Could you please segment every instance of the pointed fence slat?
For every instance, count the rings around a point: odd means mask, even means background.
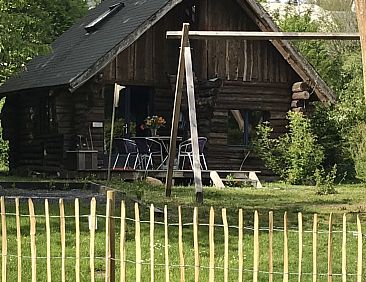
[[[363,249],[362,230],[361,223],[359,215],[357,215],[357,224],[358,242],[358,250],[357,269],[357,282],[361,282],[363,277],[362,276],[363,271],[362,269],[363,265],[362,267],[363,254],[362,253]]]
[[[211,205],[210,211],[209,226],[209,247],[210,251],[209,264],[209,281],[215,281],[215,249],[214,236],[214,232],[215,216],[214,209]]]
[[[135,263],[136,267],[136,282],[141,282],[142,266],[141,263],[142,263],[141,258],[141,239],[140,224],[140,220],[139,207],[138,203],[135,203],[135,242],[136,246],[135,251],[136,249],[135,259],[136,259]]]
[[[50,225],[50,221],[49,204],[48,199],[45,199],[45,209],[46,237],[46,257],[47,277],[47,281],[50,282],[51,282],[52,278],[51,256],[51,236]]]
[[[154,254],[154,236],[155,218],[155,213],[154,206],[155,205],[151,204],[150,209],[150,281],[152,282],[155,280],[154,267],[154,259],[155,261]]]
[[[194,258],[195,264],[195,282],[199,282],[200,266],[199,248],[198,231],[198,208],[196,207],[194,208],[193,219],[193,227],[194,245],[194,254],[195,260]]]
[[[6,219],[6,215],[5,200],[3,195],[0,200],[1,206],[1,212],[2,230],[2,234],[1,232],[2,238],[2,281],[5,282],[7,281],[7,232]]]
[[[183,235],[183,229],[182,214],[182,210],[180,205],[178,208],[178,241],[179,255],[180,273],[180,281],[183,282],[185,281],[185,277],[184,256]]]
[[[268,254],[269,272],[269,282],[273,282],[273,231],[274,227],[273,218],[273,211],[270,211],[269,214],[269,235],[268,233],[269,239],[269,247]]]
[[[284,259],[283,265],[283,282],[288,282],[289,280],[289,268],[288,249],[288,223],[287,212],[285,212],[284,215],[284,240],[283,261]]]
[[[120,278],[120,282],[125,282],[126,280],[126,251],[125,247],[126,237],[126,219],[125,202],[121,200],[121,209],[120,230],[121,228],[120,235],[120,261],[121,269]]]
[[[21,282],[22,280],[22,249],[21,245],[22,241],[21,236],[21,227],[20,214],[19,197],[15,198],[16,218],[17,239],[17,262],[18,278],[18,282]]]
[[[170,275],[169,270],[169,249],[168,230],[168,212],[166,204],[164,207],[164,235],[165,241],[164,239],[165,244],[165,248],[164,246],[165,252],[165,281],[168,282],[169,282],[170,279],[169,278]]]
[[[114,212],[115,206],[114,208],[115,198],[115,192],[110,189],[107,193],[106,217],[106,248],[105,267],[106,265],[105,274],[105,282],[115,282],[115,227]]]
[[[253,261],[253,282],[257,282],[258,281],[259,263],[259,218],[258,213],[256,210],[254,213],[254,242]]]
[[[333,270],[332,266],[333,254],[333,218],[332,212],[329,217],[329,223],[328,242],[328,249],[327,254],[328,252],[328,282],[331,282],[333,278]]]
[[[222,210],[222,217],[224,229],[224,282],[228,282],[229,280],[229,230],[228,226],[226,209],[224,207]]]
[[[32,282],[36,282],[37,280],[37,261],[36,242],[36,220],[35,216],[34,207],[32,199],[29,199],[28,202],[29,209],[30,225],[30,239],[31,245],[31,265],[32,271],[31,280]]]
[[[347,280],[347,229],[346,214],[343,214],[343,220],[342,239],[342,282],[346,282]]]
[[[66,257],[66,245],[65,232],[66,234],[65,220],[64,203],[63,199],[60,199],[59,201],[60,217],[60,227],[61,247],[61,281],[64,282],[66,281],[66,267],[65,263]]]
[[[244,228],[243,211],[242,209],[239,209],[239,211],[238,218],[239,216],[238,223],[238,257],[239,261],[238,266],[238,282],[242,282],[243,280],[243,275],[244,261],[243,242],[243,232]],[[215,280],[211,280],[209,281],[213,281]]]
[[[300,211],[298,214],[298,224],[299,248],[299,253],[298,258],[299,256],[298,274],[298,282],[300,282],[302,279],[302,268],[303,250],[303,225],[302,214]]]
[[[75,200],[75,282],[80,282],[80,211],[79,200],[77,197]]]
[[[90,229],[90,247],[89,249],[90,259],[89,263],[90,267],[90,276],[91,282],[95,282],[95,239],[96,219],[96,199],[93,197],[91,201],[90,210],[90,215],[89,220],[90,218],[90,225],[89,223]]]
[[[313,282],[316,282],[317,280],[317,232],[318,218],[317,214],[314,214],[313,217],[313,254],[312,252],[313,258]]]

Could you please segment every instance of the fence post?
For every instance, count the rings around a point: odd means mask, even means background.
[[[311,281],[316,282],[317,280],[317,231],[318,219],[317,214],[314,214],[313,217],[313,280]]]
[[[333,225],[332,227],[333,221],[333,217],[332,213],[330,213],[329,220],[329,224],[328,243],[328,282],[332,282],[333,270],[332,264],[333,258]]]
[[[29,210],[30,228],[30,232],[31,252],[31,272],[32,272],[31,276],[31,280],[32,282],[36,282],[37,280],[37,272],[36,267],[37,265],[36,260],[37,262],[36,243],[36,219],[34,210],[34,206],[33,202],[31,198],[29,198],[28,202]]]
[[[2,231],[1,236],[2,238],[2,281],[7,281],[7,231],[6,218],[5,201],[4,196],[2,196],[0,201],[1,203],[1,211]]]
[[[274,228],[273,217],[273,211],[270,211],[269,214],[269,231],[268,235],[269,245],[268,255],[269,267],[269,282],[273,282],[273,232]]]
[[[361,223],[359,215],[357,215],[357,222],[358,246],[358,250],[357,269],[357,282],[361,282],[362,280],[362,260],[363,262],[362,255],[363,244],[362,239],[363,235],[362,232]]]
[[[18,259],[17,257],[18,267],[18,282],[21,282],[22,280],[22,246],[21,231],[20,212],[19,202],[19,198],[17,197],[15,200],[16,215],[16,219],[17,239],[17,253]]]
[[[114,217],[115,205],[115,191],[107,191],[107,195],[106,218],[106,271],[105,282],[115,282],[115,221]]]

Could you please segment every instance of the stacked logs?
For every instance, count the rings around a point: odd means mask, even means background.
[[[303,82],[297,82],[293,84],[292,89],[292,95],[291,110],[295,112],[304,112],[308,101],[310,97],[310,91],[309,93],[310,88],[307,83]]]

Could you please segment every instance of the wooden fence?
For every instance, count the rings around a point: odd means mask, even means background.
[[[34,200],[28,199],[28,214],[22,214],[18,197],[14,202],[1,196],[1,231],[2,281],[22,281],[23,276],[30,272],[31,281],[85,281],[85,274],[82,267],[82,260],[88,260],[87,280],[96,281],[102,279],[106,281],[140,281],[144,280],[157,281],[234,281],[248,281],[247,277],[253,281],[331,281],[335,276],[345,281],[363,281],[363,237],[359,215],[356,216],[355,231],[347,230],[347,214],[343,215],[342,224],[337,225],[340,230],[334,230],[334,216],[330,213],[326,230],[318,230],[318,214],[311,216],[312,230],[305,230],[302,213],[297,214],[296,228],[289,227],[287,211],[284,214],[280,229],[274,226],[274,213],[269,211],[265,227],[259,227],[260,216],[256,210],[252,216],[252,226],[244,226],[244,213],[241,208],[237,214],[237,225],[229,225],[227,210],[223,207],[220,214],[223,223],[218,224],[215,219],[215,210],[211,207],[206,217],[199,220],[198,207],[193,208],[192,222],[183,223],[182,208],[178,207],[176,224],[169,221],[167,205],[162,212],[162,222],[156,221],[157,214],[161,213],[153,205],[144,209],[149,215],[149,220],[143,221],[140,217],[143,206],[136,203],[130,208],[134,211],[134,218],[127,218],[125,201],[121,201],[120,212],[115,213],[115,195],[110,190],[107,194],[106,211],[105,215],[97,215],[96,201],[94,197],[90,203],[90,213],[80,215],[80,204],[77,198],[73,204],[74,210],[72,215],[65,215],[65,204],[61,198],[58,203],[59,215],[51,215],[49,200],[44,199],[44,213],[35,215]],[[96,256],[96,247],[100,247],[101,243],[96,244],[96,236],[101,228],[105,237],[104,256]],[[319,235],[326,235],[326,260],[319,260]],[[50,242],[54,235],[51,231],[50,219],[58,219],[60,239],[55,242]],[[157,251],[156,242],[162,238],[162,251],[163,263],[157,263]],[[80,219],[88,220],[88,231],[85,237],[80,230]],[[304,246],[312,247],[311,251],[307,250],[307,268],[311,267],[311,271],[304,272]],[[353,274],[346,268],[352,255],[357,263]],[[339,233],[341,245],[336,254],[332,253],[336,246],[333,239]],[[103,276],[96,269],[96,260],[104,260]],[[335,258],[340,260],[341,273],[334,273],[333,268]],[[29,239],[30,256],[24,254],[24,239]],[[45,256],[38,256],[39,242],[46,247]],[[58,258],[51,254],[57,243],[62,255]],[[22,217],[30,221],[26,231],[21,225]],[[40,219],[45,226],[45,235],[38,232]],[[274,254],[279,248],[282,253],[280,262],[277,262]],[[52,267],[52,260],[61,260],[60,269]],[[164,279],[157,279],[156,268],[162,269]],[[318,273],[319,266],[326,264],[327,272]],[[97,225],[97,219],[104,219],[104,230]],[[296,242],[290,241],[289,232],[296,233]],[[355,245],[349,248],[349,237],[355,237]],[[15,227],[9,227],[10,216],[15,218]],[[88,242],[88,250],[83,250],[81,240]],[[10,204],[15,206],[14,213],[6,211]],[[14,253],[10,253],[8,243],[14,244]],[[274,240],[275,231],[281,234],[280,240]],[[74,264],[72,272],[67,265],[67,260]],[[17,273],[12,277],[9,269],[17,269]],[[135,230],[133,236],[127,238],[131,228]],[[185,232],[194,237],[187,242]],[[73,256],[67,247],[71,240]],[[143,223],[146,227],[145,234],[140,230]],[[36,235],[45,238],[45,242],[36,239]],[[54,279],[54,272],[60,273],[60,278]],[[72,220],[72,230],[65,230]],[[161,226],[162,231],[158,238],[156,232]],[[173,239],[176,243],[176,248],[169,244]],[[176,277],[172,276],[172,271],[180,272]],[[309,244],[304,241],[305,235],[309,237]],[[223,232],[218,236],[218,228],[222,228]],[[176,231],[176,237],[172,238],[172,230]],[[133,245],[135,250],[127,250],[127,243],[130,249]],[[127,274],[132,267],[133,275]],[[30,266],[23,265],[30,260]],[[17,265],[9,268],[10,263]],[[282,244],[275,246],[275,241]],[[88,256],[82,256],[86,251]],[[248,237],[244,240],[245,232]],[[231,236],[235,236],[234,243]],[[244,262],[250,266],[245,267]]]

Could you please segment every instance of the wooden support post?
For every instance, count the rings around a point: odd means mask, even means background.
[[[194,90],[193,75],[191,51],[190,47],[184,47],[184,54],[186,74],[186,82],[187,88],[188,104],[190,124],[191,139],[193,156],[193,168],[195,188],[196,200],[197,203],[203,203],[203,192],[201,171],[201,167],[199,153],[198,135],[196,114]]]
[[[115,222],[114,218],[115,204],[115,191],[107,191],[107,195],[106,218],[106,271],[105,282],[115,282]]]
[[[176,82],[174,106],[172,120],[171,135],[169,147],[168,161],[167,170],[167,174],[165,188],[165,192],[167,197],[171,196],[172,179],[173,175],[173,169],[176,151],[176,144],[178,128],[179,117],[181,105],[182,92],[184,79],[184,47],[189,46],[189,40],[188,36],[189,28],[189,23],[184,23],[183,25],[180,52]]]
[[[362,55],[363,65],[364,85],[364,90],[365,102],[366,104],[366,0],[355,0],[357,17],[360,36]]]

